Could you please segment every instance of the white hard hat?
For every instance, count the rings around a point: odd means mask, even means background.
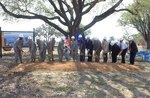
[[[41,38],[38,36],[37,35],[36,40],[39,40]]]
[[[20,35],[18,36],[23,38],[24,37],[23,34],[18,34]]]
[[[28,39],[32,39],[32,37],[30,36],[28,36]]]
[[[61,37],[62,40],[66,40],[65,39],[64,35],[63,37]]]
[[[120,38],[120,41],[124,40],[122,39],[124,38]]]
[[[115,41],[111,41],[110,45],[113,46],[116,42]]]
[[[90,39],[89,35],[88,37],[87,35],[87,39]]]
[[[131,35],[129,38],[129,41],[134,39],[133,38]]]
[[[79,38],[83,37],[81,36],[83,35],[79,35]]]
[[[75,39],[74,35],[73,37],[72,35],[71,39]]]
[[[106,40],[106,37],[102,38]]]
[[[55,35],[52,35],[52,38],[55,38]]]

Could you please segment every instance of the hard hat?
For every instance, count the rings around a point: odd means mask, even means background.
[[[83,37],[81,36],[83,35],[79,35],[79,38]]]
[[[23,38],[24,37],[23,34],[18,34],[20,35],[18,36]]]
[[[30,36],[28,36],[28,39],[32,39],[32,37]]]
[[[62,40],[66,40],[65,39],[64,35],[63,37],[61,37]]]
[[[74,35],[73,37],[72,35],[71,39],[75,39]]]
[[[106,40],[106,37],[102,38]]]
[[[129,41],[133,40],[133,37],[131,35],[129,38]]]
[[[39,40],[41,38],[38,36],[37,35],[36,40]]]
[[[90,39],[89,35],[88,37],[87,35],[87,39]]]
[[[124,38],[120,38],[120,41],[124,40],[122,39]]]
[[[55,38],[55,35],[52,35],[52,38]]]

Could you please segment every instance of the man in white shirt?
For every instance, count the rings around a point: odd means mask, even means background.
[[[127,44],[123,41],[123,38],[120,39],[120,45],[119,43],[120,50],[121,48],[120,54],[122,58],[121,63],[125,63],[125,56],[128,48]]]

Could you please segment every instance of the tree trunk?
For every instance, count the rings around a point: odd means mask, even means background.
[[[147,42],[147,49],[150,50],[150,40],[145,41]]]

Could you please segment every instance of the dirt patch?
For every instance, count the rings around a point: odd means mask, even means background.
[[[44,62],[40,63],[32,63],[20,64],[14,67],[7,72],[15,72],[26,71],[41,70],[56,71],[83,71],[87,70],[92,71],[107,72],[122,71],[133,71],[144,70],[144,68],[140,66],[133,65],[123,64],[118,63],[114,64],[110,63],[103,63],[87,62],[74,62],[68,61],[70,62],[66,62],[60,63],[61,62],[48,63]]]

